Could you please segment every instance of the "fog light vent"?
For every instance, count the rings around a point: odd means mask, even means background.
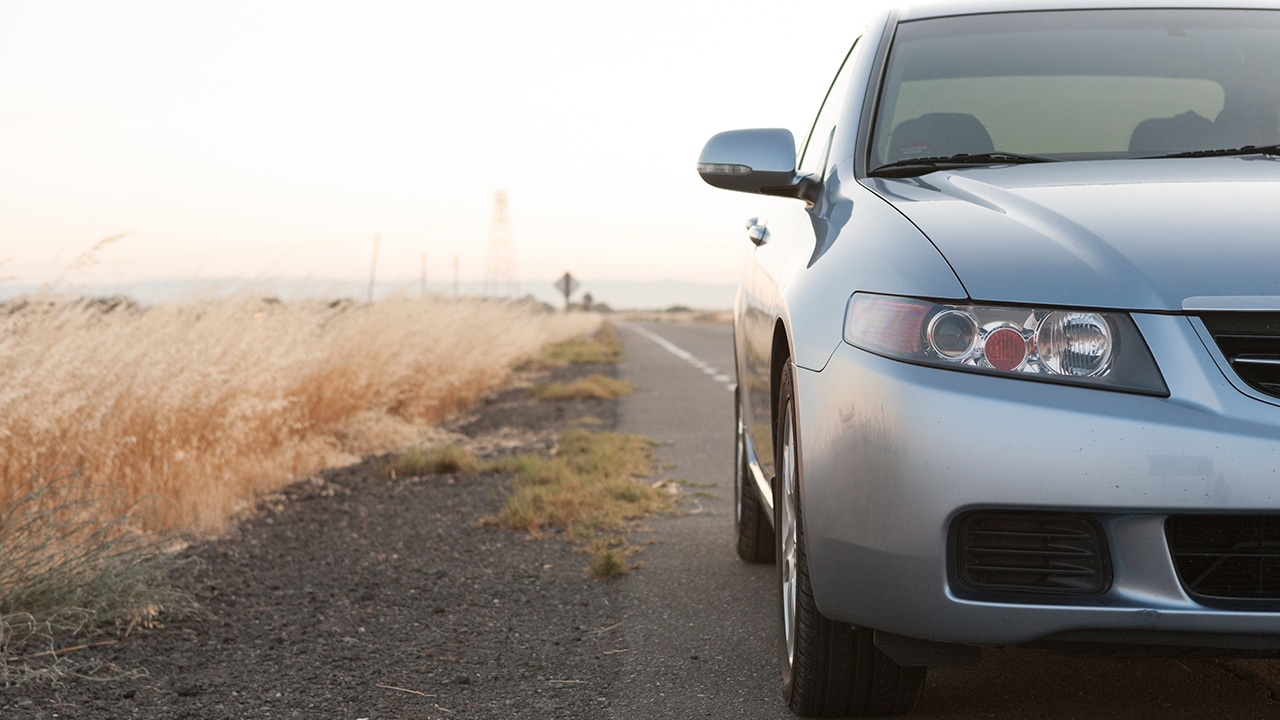
[[[1280,600],[1280,515],[1260,516],[1171,516],[1166,523],[1166,533],[1179,577],[1189,594],[1202,597],[1244,600]]]
[[[1109,559],[1101,527],[1093,518],[1082,515],[1033,512],[980,511],[968,513],[957,520],[956,537],[956,567],[959,580],[968,587],[984,591],[1073,595],[1100,594],[1110,587]]]

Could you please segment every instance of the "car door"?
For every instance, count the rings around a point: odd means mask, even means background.
[[[782,293],[789,278],[811,258],[820,235],[825,238],[826,208],[820,196],[813,205],[797,200],[782,201],[773,205],[774,213],[770,220],[758,219],[757,223],[766,230],[765,240],[754,249],[743,280],[742,317],[744,337],[744,368],[747,388],[743,395],[746,406],[747,431],[764,477],[774,478],[772,393],[775,335],[778,321],[787,322]],[[832,139],[842,111],[860,41],[855,40],[830,86],[800,151],[797,166],[799,172],[820,180],[826,173]]]

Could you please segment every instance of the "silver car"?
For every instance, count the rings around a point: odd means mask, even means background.
[[[787,129],[739,130],[713,136],[699,158],[698,171],[714,187],[789,199],[761,201],[774,215],[747,223],[752,246],[736,303],[737,551],[748,562],[777,562],[781,662],[785,702],[803,715],[879,715],[910,711],[929,665],[976,663],[984,647],[1018,645],[1124,652],[1155,647],[1273,656],[1280,650],[1280,79],[1280,4],[1244,0],[1223,8],[1172,0],[1152,2],[961,1],[884,13],[861,31],[800,144]]]

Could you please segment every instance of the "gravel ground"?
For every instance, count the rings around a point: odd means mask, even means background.
[[[59,685],[0,689],[0,718],[327,718],[550,718],[599,716],[619,673],[612,638],[620,617],[613,587],[585,576],[586,556],[559,540],[532,541],[517,533],[478,524],[501,507],[505,481],[500,476],[444,476],[374,479],[377,457],[293,486],[222,539],[189,549],[203,564],[194,588],[201,614],[129,636],[117,644],[76,651],[67,658],[82,666],[96,662],[130,674],[106,682],[72,678]],[[535,402],[517,387],[497,394],[448,426],[484,452],[548,451],[566,424],[585,418],[602,430],[617,426],[615,401]],[[613,366],[581,366],[554,372],[558,381],[592,373],[614,374]]]

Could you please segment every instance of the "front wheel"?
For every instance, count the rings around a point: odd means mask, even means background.
[[[785,701],[795,714],[816,717],[904,715],[914,707],[924,680],[926,669],[900,666],[874,646],[872,630],[827,619],[817,609],[810,583],[803,526],[800,479],[802,466],[799,452],[793,370],[790,364],[783,373],[777,412],[775,452],[774,512],[781,628],[779,647]]]

